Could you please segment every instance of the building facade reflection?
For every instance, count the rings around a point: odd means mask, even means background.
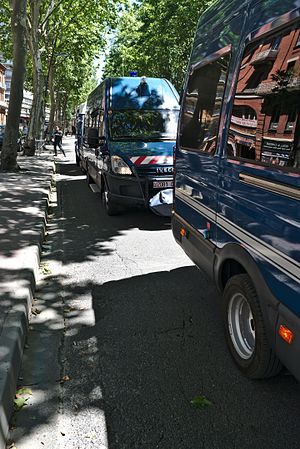
[[[300,76],[300,32],[299,25],[288,29],[246,48],[240,69],[231,120],[228,142],[228,155],[232,157],[244,158],[274,165],[300,167],[299,144]]]

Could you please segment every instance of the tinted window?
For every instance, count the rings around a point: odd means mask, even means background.
[[[282,167],[289,167],[300,168],[300,50],[298,46],[299,36],[299,25],[298,25],[249,46],[245,50],[239,74],[230,126],[228,142],[228,153],[229,157],[243,158],[260,163]]]
[[[117,78],[112,80],[111,93],[111,106],[113,110],[145,109],[145,110],[168,109],[179,109],[177,93],[171,89],[170,85],[164,79],[146,78],[145,77],[139,78],[132,77],[134,78]]]
[[[180,135],[180,146],[190,149],[209,152],[213,154],[215,150],[219,119],[223,96],[224,92],[230,55],[227,55],[192,72],[189,79],[183,105]]]
[[[126,110],[128,111],[113,111],[113,114],[109,118],[109,124],[110,134],[113,139],[131,138],[144,140],[151,139],[170,139],[175,140],[176,136],[178,117],[179,111],[169,111],[165,110],[151,111],[132,111]]]

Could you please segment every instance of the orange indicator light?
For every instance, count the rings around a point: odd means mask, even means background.
[[[280,325],[279,332],[279,334],[283,340],[290,344],[293,342],[294,336],[293,332],[285,326],[284,325]]]
[[[182,227],[180,233],[183,238],[186,234],[184,227],[183,229]]]

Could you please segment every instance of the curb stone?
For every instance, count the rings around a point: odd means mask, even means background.
[[[19,279],[13,280],[9,286],[14,299],[14,303],[13,307],[7,314],[4,321],[2,331],[0,329],[0,449],[5,449],[6,445],[6,440],[9,433],[9,425],[13,410],[13,400],[16,389],[23,353],[24,346],[28,329],[28,318],[30,311],[39,274],[40,256],[45,235],[47,222],[47,213],[51,184],[55,170],[54,163],[49,170],[43,186],[40,187],[41,197],[40,203],[38,207],[41,213],[35,218],[37,231],[34,234],[34,241],[29,243],[17,254],[19,269],[18,274]]]

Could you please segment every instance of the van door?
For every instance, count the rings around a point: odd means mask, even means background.
[[[250,252],[266,281],[270,290],[279,301],[300,317],[300,294],[299,290],[300,270],[300,35],[300,23],[287,24],[285,29],[281,19],[279,31],[272,31],[272,24],[268,25],[266,34],[246,46],[240,65],[232,112],[230,120],[226,154],[221,160],[221,173],[218,218],[218,246],[222,247],[229,242],[238,242]]]
[[[192,66],[187,83],[182,106],[178,146],[176,154],[175,199],[175,212],[197,230],[207,242],[215,240],[215,222],[216,216],[218,169],[219,159],[216,154],[216,150],[219,120],[230,58],[230,47],[226,47],[203,61],[198,65]],[[197,253],[201,260],[193,260],[205,269],[211,270],[213,253],[210,247],[206,246]]]

